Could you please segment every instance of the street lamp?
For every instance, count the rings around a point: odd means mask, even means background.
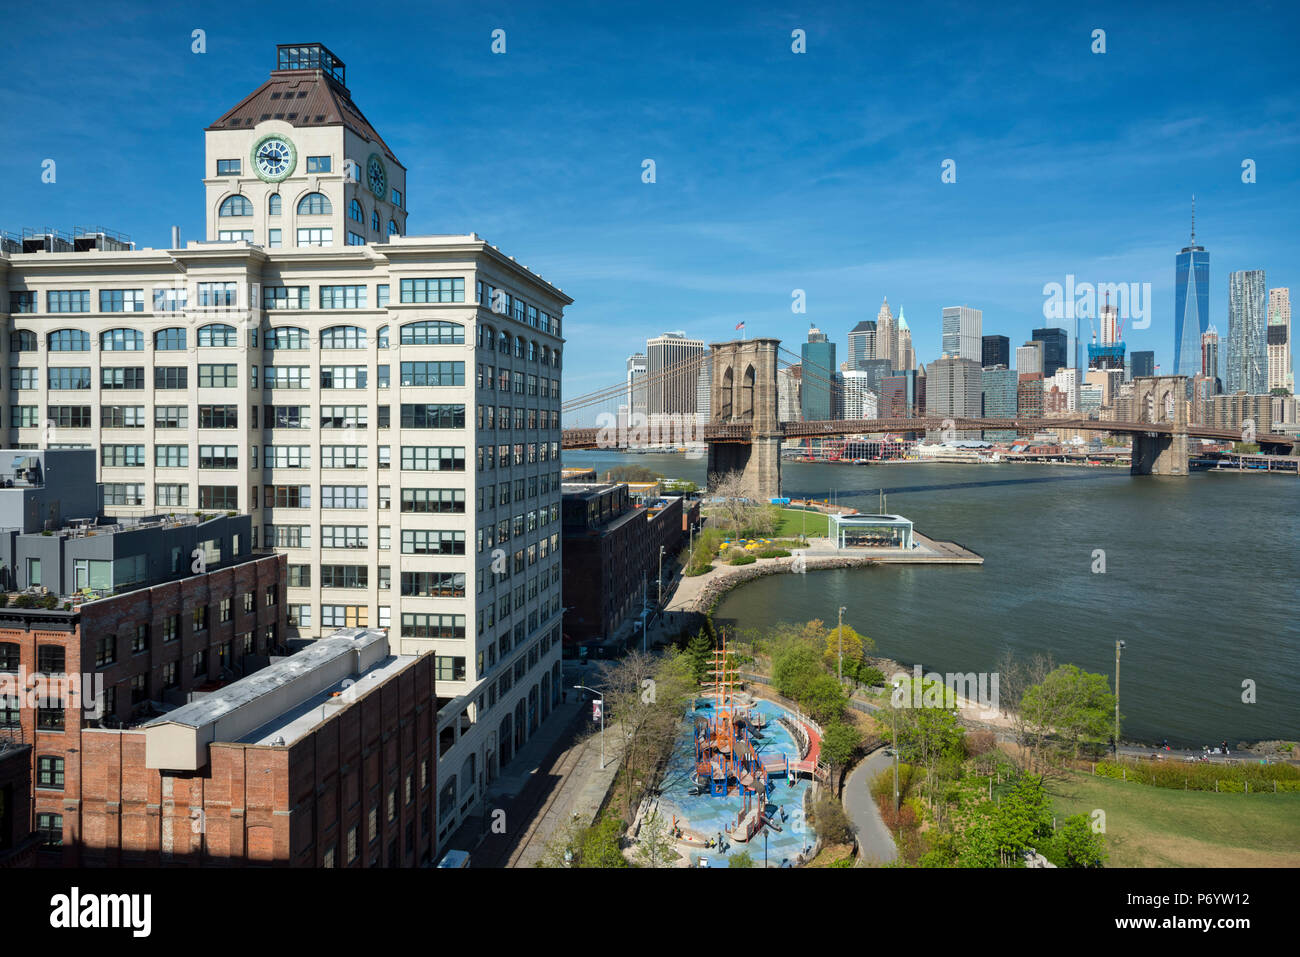
[[[837,676],[842,684],[842,639],[843,615],[846,610],[846,606],[839,606],[839,623],[837,631],[838,639],[838,657]]]
[[[658,582],[658,605],[661,610],[662,607],[662,566],[665,550],[665,546],[661,545],[659,549]]]
[[[582,684],[577,684],[573,688],[589,691],[598,697],[601,703],[600,712],[600,717],[601,729],[600,733],[601,753],[600,769],[605,770],[604,731],[604,720],[605,714],[603,693]]]
[[[891,706],[893,729],[892,746],[894,761],[894,783],[895,813],[897,814],[901,803],[899,799],[898,764],[898,751],[896,721],[897,711],[897,702],[893,701],[891,696]],[[896,680],[893,684],[894,689],[900,688],[901,682]]]
[[[1120,729],[1120,669],[1121,651],[1127,644],[1122,640],[1117,640],[1115,644],[1115,700],[1114,735],[1114,750],[1117,755],[1118,751]]]

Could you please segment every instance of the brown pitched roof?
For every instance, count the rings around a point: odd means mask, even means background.
[[[362,137],[379,145],[390,160],[402,165],[352,100],[347,90],[331,80],[321,70],[278,70],[271,73],[271,78],[206,129],[211,130],[250,128],[265,120],[272,119],[284,120],[296,127],[319,127],[343,125]]]

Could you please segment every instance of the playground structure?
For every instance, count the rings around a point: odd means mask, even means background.
[[[810,763],[805,755],[793,762],[785,752],[761,756],[758,749],[764,735],[766,717],[745,693],[737,691],[738,670],[731,662],[731,652],[724,637],[719,648],[715,648],[705,692],[700,696],[708,701],[709,715],[695,715],[693,731],[695,760],[691,781],[698,795],[717,797],[740,796],[741,808],[725,830],[736,842],[747,842],[766,825],[780,832],[781,826],[767,814],[768,795],[775,786],[773,779],[785,779],[791,786],[798,775],[815,773],[815,755]]]

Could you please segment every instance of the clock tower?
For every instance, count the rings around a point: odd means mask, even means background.
[[[405,169],[352,100],[345,82],[345,65],[321,43],[278,45],[276,66],[268,80],[205,130],[206,240],[250,241],[268,249],[384,243],[390,234],[406,234],[407,199]]]

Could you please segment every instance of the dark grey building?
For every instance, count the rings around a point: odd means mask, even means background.
[[[984,335],[982,339],[982,368],[990,368],[998,366],[1010,368],[1010,360],[1009,337],[997,335]]]
[[[100,514],[100,490],[94,479],[97,467],[97,455],[93,449],[0,450],[0,529],[33,532],[61,527],[71,521],[80,519],[93,520]]]
[[[1042,328],[1033,330],[1031,340],[1043,342],[1043,367],[1042,372],[1045,378],[1053,376],[1058,369],[1068,366],[1068,334],[1066,330],[1058,328]]]
[[[1135,351],[1130,354],[1130,361],[1131,377],[1149,377],[1154,376],[1154,351]]]

